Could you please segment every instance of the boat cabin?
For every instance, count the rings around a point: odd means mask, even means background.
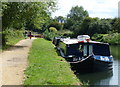
[[[96,55],[94,56],[110,56],[110,52],[109,45],[108,43],[98,42],[90,40],[90,37],[87,35],[81,35],[76,38],[78,39],[74,38],[76,39],[72,38],[74,39],[66,38],[62,38],[58,37],[54,38],[53,43],[58,48],[56,49],[60,50],[60,53],[63,57],[68,58],[74,57],[75,58],[79,58],[79,60],[87,57],[92,55],[92,56]]]
[[[64,42],[60,41],[59,46],[65,55],[66,56],[70,56],[83,57],[84,56],[85,57],[90,55],[94,55],[92,54],[97,55],[106,56],[110,56],[109,45],[109,44],[93,42],[94,41],[88,42],[84,42],[70,43],[66,43],[63,41]]]

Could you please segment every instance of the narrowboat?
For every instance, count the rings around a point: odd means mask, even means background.
[[[112,56],[110,53],[109,45],[110,44],[101,42],[93,41],[89,38],[91,37],[87,35],[80,35],[76,38],[72,38],[72,40],[69,36],[69,38],[57,37],[54,38],[53,43],[54,44],[56,49],[57,49],[61,56],[65,58],[70,64],[72,69],[77,71],[86,72],[94,72],[99,71],[112,70],[113,57]]]

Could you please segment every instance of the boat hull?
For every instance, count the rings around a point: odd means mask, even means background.
[[[112,61],[112,57],[108,57],[110,61],[104,61],[100,60],[101,56],[90,56],[90,57],[85,59],[84,61],[80,60],[75,61],[77,62],[73,61],[75,59],[73,58],[69,58],[66,56],[64,54],[60,48],[57,48],[57,50],[59,50],[60,55],[66,59],[66,61],[70,63],[71,67],[71,69],[75,72],[85,73],[98,72],[112,70],[112,66],[113,62]],[[103,59],[105,57],[104,55]]]
[[[107,71],[112,69],[112,62],[106,62],[94,59],[95,58],[89,58],[81,62],[77,63],[70,63],[71,67],[72,70],[76,72],[82,72],[80,73],[84,72],[83,73],[87,72],[85,73],[96,72]]]

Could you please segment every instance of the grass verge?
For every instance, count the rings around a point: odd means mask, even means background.
[[[30,49],[28,60],[29,62],[27,70],[25,71],[26,77],[25,82],[24,80],[24,85],[79,85],[80,83],[80,82],[71,70],[70,67],[70,66],[62,57],[58,56],[55,49],[54,48],[53,43],[52,45],[51,41],[48,41],[44,39],[37,39],[35,40],[34,40],[31,50]]]
[[[10,30],[5,32],[6,34],[6,35],[4,39],[6,39],[6,44],[3,46],[2,47],[3,50],[5,50],[10,47],[14,45],[21,40],[24,39],[23,32],[22,30]],[[3,39],[3,41],[4,41],[4,40]]]

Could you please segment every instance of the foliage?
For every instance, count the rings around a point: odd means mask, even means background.
[[[76,7],[72,7],[72,10],[71,8],[69,15],[68,13],[66,21],[64,25],[64,29],[66,29],[70,30],[74,32],[74,36],[80,35],[83,34],[87,34],[91,36],[95,34],[106,34],[110,32],[115,32],[113,33],[118,32],[119,34],[120,30],[120,25],[119,27],[120,23],[119,25],[120,21],[119,20],[120,18],[116,18],[112,19],[108,18],[106,19],[102,18],[104,19],[94,18],[92,18],[88,16],[88,12],[87,11],[82,8],[84,7],[74,6]]]
[[[62,30],[55,32],[49,32],[47,29],[44,33],[45,39],[49,40],[53,40],[54,37],[58,37],[60,36],[63,37],[61,36],[68,37],[74,37],[74,33],[72,31],[68,30]]]
[[[101,34],[95,34],[90,38],[93,40],[101,42],[103,41],[103,35]]]
[[[95,23],[96,25],[96,21],[99,19],[97,18],[85,17],[85,18],[82,23],[81,26],[81,30],[78,32],[81,34],[86,34],[91,35],[89,34],[95,33],[96,29],[94,25]],[[94,28],[94,29],[93,30],[93,28]]]
[[[120,33],[112,33],[108,34],[97,34],[93,35],[92,39],[98,41],[106,42],[111,44],[116,45],[120,44]]]
[[[11,46],[15,44],[22,39],[24,39],[23,32],[23,30],[16,30],[10,29],[5,31],[1,34],[3,34],[2,37],[2,38],[6,38],[4,39],[2,39],[2,46],[3,50],[6,49]]]
[[[50,12],[49,11],[49,10],[53,10],[52,6],[53,7],[55,7],[55,2],[51,0],[50,2],[25,2],[27,3],[23,2],[4,2],[2,5],[2,15],[3,25],[3,29],[6,29],[8,26],[8,28],[12,26],[15,27],[13,26],[17,27],[20,23],[20,27],[22,25],[25,25],[26,22],[29,22],[29,24],[33,24],[35,28],[39,28],[40,29],[43,24],[48,20]]]
[[[81,23],[85,16],[86,18],[88,16],[88,12],[85,10],[84,9],[81,5],[80,7],[78,6],[74,6],[76,7],[72,7],[72,9],[71,9],[69,14],[66,16],[72,19],[74,22],[75,20],[79,22],[81,21]]]
[[[116,44],[114,45],[120,44],[120,34],[118,33],[112,33],[114,34],[109,34],[103,37],[103,41],[106,42],[110,43],[111,44]]]
[[[45,40],[46,39],[52,41],[54,37],[60,36],[55,32],[49,32],[47,29],[44,33]]]
[[[56,21],[54,21],[50,23],[49,26],[50,27],[55,27],[58,31],[62,29],[62,25],[58,22]]]
[[[6,41],[6,36],[7,34],[5,33],[8,29],[21,30],[22,30],[26,28],[27,30],[31,30],[36,29],[37,31],[41,30],[42,31],[45,24],[47,24],[50,19],[50,13],[54,11],[55,11],[56,5],[56,1],[54,0],[49,1],[51,2],[3,2],[2,4],[2,8],[0,10],[2,10],[2,14],[1,12],[2,18],[2,28],[4,33],[1,34],[3,34],[3,43],[5,46],[7,39]]]
[[[73,37],[74,35],[74,33],[72,31],[68,30],[62,30],[58,32],[58,35],[63,36],[69,37]]]
[[[86,17],[83,21],[81,27],[80,33],[83,34],[87,34],[91,36],[97,33],[100,34],[105,34],[111,31],[112,31],[112,27],[110,23],[110,22],[104,19],[94,18]]]
[[[64,28],[67,29],[71,30],[72,31],[76,34],[78,34],[78,32],[79,32],[81,28],[81,24],[85,17],[88,17],[88,12],[87,11],[82,8],[84,7],[74,6],[76,7],[72,7],[72,9],[71,9],[69,14],[67,16],[67,21],[66,19],[67,23],[66,21]]]
[[[24,7],[24,4],[18,2],[18,3],[15,3],[15,2],[5,2],[2,4],[2,22],[4,23],[2,25],[3,30],[6,29],[7,27],[11,27],[14,23],[20,22],[20,23],[24,23],[23,20],[20,20],[21,19],[20,15],[22,15],[22,13],[20,12],[23,8]],[[15,9],[13,10],[13,9]],[[10,14],[8,15],[8,14]],[[21,21],[21,22],[20,21]]]
[[[49,28],[50,32],[57,32],[57,29],[55,27],[51,27]]]
[[[57,54],[52,43],[50,42],[52,41],[48,41],[43,39],[38,39],[34,40],[31,50],[30,49],[28,60],[29,62],[27,70],[25,71],[26,77],[25,82],[24,80],[24,84],[25,86],[34,85],[73,85],[80,84],[79,80],[76,77],[70,69],[70,67],[69,63],[66,62],[65,59],[57,55]],[[38,45],[39,44],[41,45]]]
[[[113,25],[113,29],[117,32],[120,33],[120,18],[117,18]]]

